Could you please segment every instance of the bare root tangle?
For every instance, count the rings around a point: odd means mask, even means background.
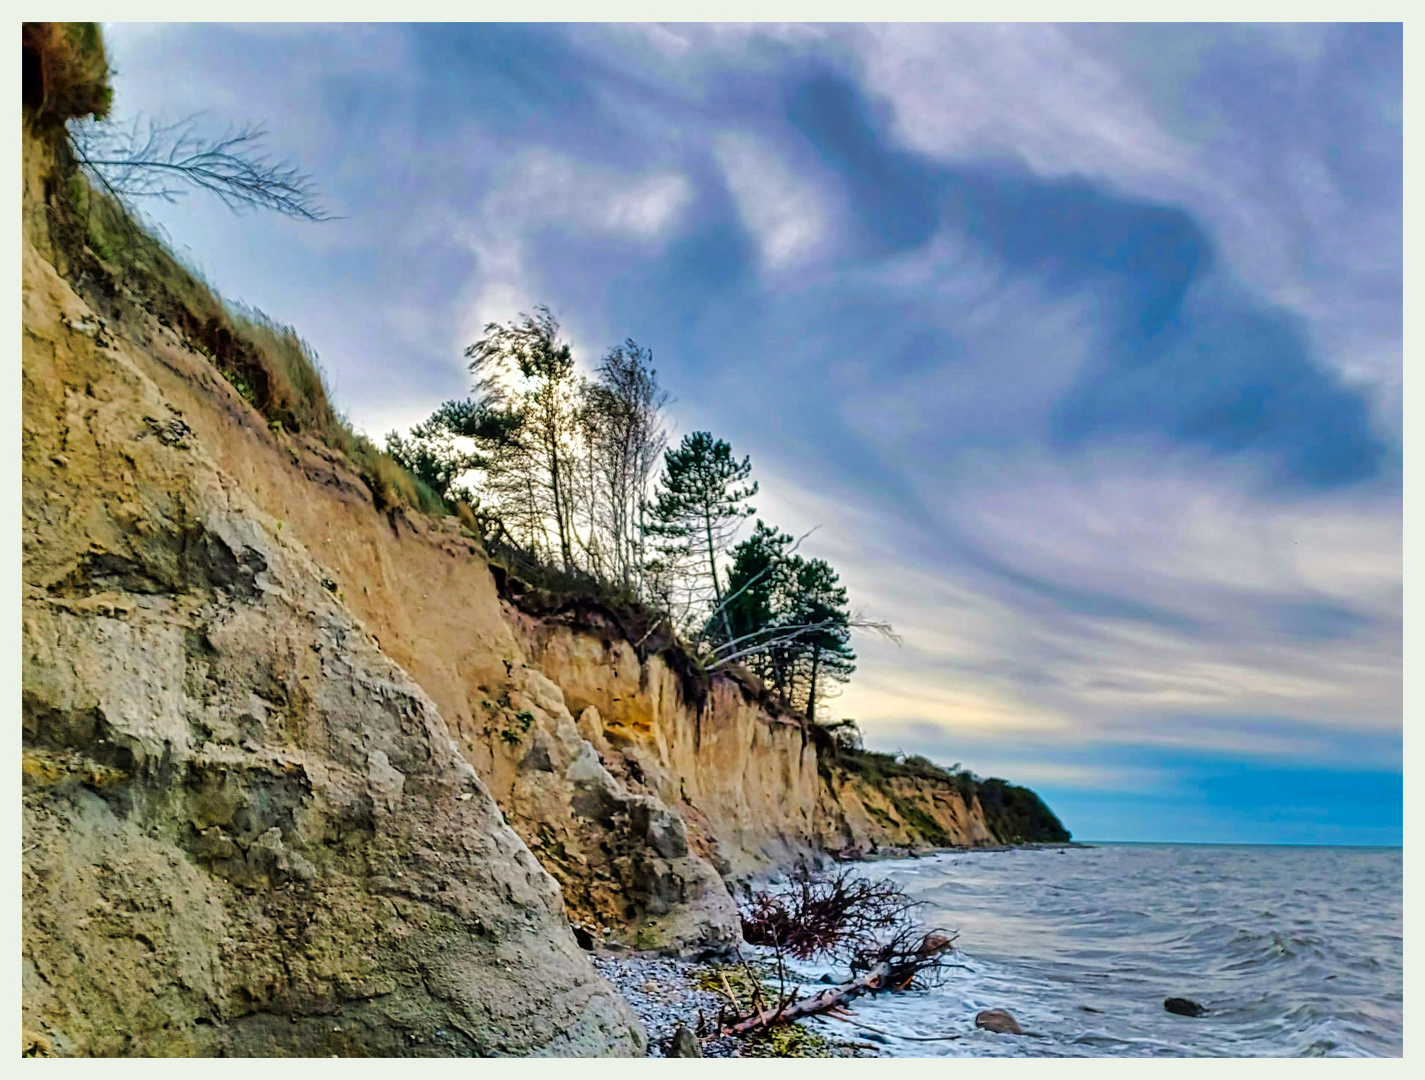
[[[750,944],[766,946],[802,961],[823,954],[853,962],[865,951],[877,947],[882,936],[903,931],[918,903],[907,896],[898,884],[869,880],[848,869],[830,877],[804,870],[794,874],[788,888],[780,892],[759,891],[748,896],[741,905],[744,939]]]
[[[725,1029],[732,1033],[743,1034],[812,1015],[827,1015],[833,1018],[844,1018],[846,1005],[863,994],[885,991],[901,991],[925,985],[920,976],[928,974],[937,980],[945,965],[945,955],[953,950],[954,934],[941,931],[928,931],[915,938],[902,938],[882,948],[882,957],[871,968],[848,983],[831,987],[817,994],[799,1000],[784,994],[776,1007],[764,1009],[736,1020]]]
[[[734,1006],[732,1016],[720,1011],[718,1025],[731,1033],[746,1034],[819,1013],[843,1019],[846,1004],[863,994],[923,989],[938,983],[952,953],[956,932],[921,927],[913,917],[921,902],[911,899],[897,883],[870,881],[847,868],[833,875],[803,870],[795,874],[787,887],[777,892],[763,890],[747,894],[740,905],[746,941],[772,949],[779,987],[775,1007],[756,1000],[748,1011],[729,993]],[[834,957],[850,963],[853,979],[800,1000],[788,990],[787,957],[805,960],[817,956]]]

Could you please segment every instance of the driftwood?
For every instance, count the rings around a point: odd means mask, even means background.
[[[905,990],[916,983],[917,977],[928,971],[938,971],[943,965],[944,955],[952,950],[955,935],[932,930],[909,948],[902,937],[883,947],[869,969],[848,983],[831,987],[810,997],[798,1000],[785,999],[775,1008],[767,1008],[727,1026],[725,1030],[732,1034],[744,1034],[814,1015],[829,1015],[837,1019],[849,1002],[866,993]]]

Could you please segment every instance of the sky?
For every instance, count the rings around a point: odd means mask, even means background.
[[[628,336],[653,350],[674,436],[707,429],[753,460],[758,517],[797,535],[819,525],[801,551],[831,561],[863,615],[893,623],[901,643],[858,637],[859,669],[832,709],[859,721],[871,748],[919,754],[1034,787],[1080,840],[1400,844],[1402,830],[1402,34],[1399,25],[242,25],[105,25],[119,118],[266,124],[272,153],[310,170],[337,220],[316,224],[233,214],[204,194],[143,207],[221,292],[295,326],[319,353],[339,409],[377,439],[470,392],[462,351],[486,325],[548,303],[586,370]]]

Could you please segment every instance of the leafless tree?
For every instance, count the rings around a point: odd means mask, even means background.
[[[718,1016],[720,1029],[743,1035],[816,1014],[844,1018],[846,1005],[863,994],[913,989],[935,984],[949,964],[957,933],[920,926],[915,916],[920,906],[897,882],[873,881],[846,869],[831,876],[803,869],[783,889],[749,892],[739,904],[746,942],[770,948],[777,972],[776,1003],[767,1002],[756,990],[746,1010],[728,990],[735,1012]],[[821,955],[848,963],[853,978],[807,997],[798,999],[795,981],[788,978],[787,958],[806,960]],[[761,984],[748,967],[754,987]]]
[[[651,353],[631,339],[609,351],[597,370],[597,380],[584,386],[585,429],[590,468],[589,509],[598,533],[604,535],[609,562],[609,576],[622,586],[643,593],[644,542],[641,516],[654,470],[667,441],[660,413],[670,398],[658,385]]]
[[[523,524],[531,538],[545,531],[545,522],[552,520],[558,544],[557,555],[565,572],[575,569],[575,551],[582,546],[576,532],[577,465],[580,459],[579,382],[569,344],[559,341],[559,324],[548,308],[541,306],[508,325],[486,324],[485,336],[465,349],[480,397],[494,409],[502,409],[519,422],[510,424],[498,440],[486,479],[497,489],[501,514],[509,514],[510,531],[518,536]],[[512,401],[504,379],[515,378],[520,387]]]
[[[191,189],[207,190],[237,213],[261,208],[306,221],[323,221],[332,218],[321,205],[311,177],[286,162],[272,160],[265,152],[266,129],[251,124],[229,129],[216,140],[199,135],[196,115],[172,124],[136,123],[127,128],[108,121],[78,120],[69,123],[70,143],[82,168],[110,193],[122,201],[155,197],[171,203]]]

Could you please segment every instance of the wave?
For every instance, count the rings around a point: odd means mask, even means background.
[[[961,927],[960,951],[967,968],[935,990],[913,999],[883,998],[864,1006],[867,1023],[901,1034],[965,1031],[961,1040],[934,1044],[891,1041],[888,1052],[898,1056],[1394,1056],[1402,1053],[1401,854],[1324,849],[1201,849],[1106,845],[1051,859],[1030,850],[966,861],[921,860],[914,887],[933,921]],[[974,1012],[989,1007],[1006,1008],[1043,1039],[1026,1040],[974,1031]],[[1188,996],[1208,1009],[1203,1018],[1174,1017],[1161,1007],[1168,996]]]

